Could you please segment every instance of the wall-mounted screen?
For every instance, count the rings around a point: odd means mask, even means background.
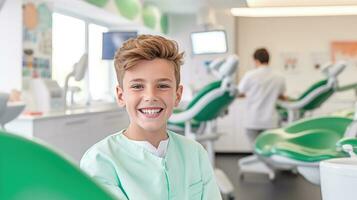
[[[192,51],[194,55],[201,54],[209,54],[226,53],[228,49],[227,45],[227,41],[226,32],[223,30],[211,30],[213,31],[195,32],[191,33],[191,37]]]
[[[124,32],[112,31],[114,32],[109,32],[103,33],[103,37],[102,54],[102,59],[106,59],[110,60],[114,58],[115,53],[118,48],[120,48],[125,41],[131,38],[133,38],[137,37],[137,32]]]

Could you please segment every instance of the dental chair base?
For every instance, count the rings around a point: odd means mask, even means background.
[[[258,156],[254,155],[252,155],[238,160],[239,172],[239,177],[242,178],[243,178],[245,173],[253,173],[266,174],[268,175],[270,180],[274,180],[275,178],[275,174],[274,170],[265,163],[259,160]]]

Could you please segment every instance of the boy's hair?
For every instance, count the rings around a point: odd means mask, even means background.
[[[255,51],[253,56],[256,61],[257,59],[260,63],[264,64],[268,64],[269,62],[269,54],[267,50],[268,49],[262,48],[260,48]]]
[[[183,63],[183,52],[180,53],[177,42],[172,40],[169,40],[161,36],[149,35],[141,35],[137,37],[130,39],[124,43],[122,47],[116,51],[115,56],[115,62],[114,62],[118,83],[121,88],[123,85],[123,79],[125,71],[132,67],[136,65],[140,62],[144,60],[153,60],[157,58],[164,59],[168,61],[173,64],[175,74],[176,82],[176,89],[180,82],[180,67]]]

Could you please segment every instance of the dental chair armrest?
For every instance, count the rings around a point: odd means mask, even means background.
[[[197,103],[192,107],[184,111],[177,113],[172,114],[170,118],[169,117],[169,122],[174,123],[182,123],[189,120],[193,119],[203,108],[203,107],[207,106],[210,102],[218,97],[223,95],[226,91],[221,88],[216,88],[218,89],[213,90],[209,93],[201,98],[198,103]]]
[[[330,83],[326,85],[321,87],[320,87],[303,98],[304,99],[293,101],[284,101],[278,100],[277,102],[278,106],[285,108],[289,110],[297,110],[302,108],[308,104],[319,95],[324,92],[325,92],[330,89],[331,89],[332,85]]]
[[[343,138],[339,140],[336,144],[336,148],[341,151],[343,151],[343,145],[351,145],[353,148],[353,150],[356,154],[357,152],[357,138]]]
[[[188,109],[190,110],[187,110],[177,113],[172,114],[170,118],[169,117],[169,122],[174,123],[182,123],[186,121],[191,120],[194,118],[197,113],[192,109]]]

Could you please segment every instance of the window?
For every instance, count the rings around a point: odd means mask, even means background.
[[[105,27],[94,24],[89,24],[89,55],[89,87],[92,100],[109,99],[113,96],[110,95],[111,93],[109,68],[114,66],[109,66],[112,61],[102,60],[102,37],[103,33],[109,30]]]
[[[85,32],[86,26],[84,21],[79,19],[57,13],[53,13],[53,33],[52,44],[53,48],[52,57],[52,78],[58,82],[60,86],[64,86],[66,76],[73,70],[73,66],[81,57],[86,50]],[[87,84],[83,81],[77,82],[70,78],[69,84],[70,88],[75,86],[80,88],[79,92],[74,95],[76,102],[81,101],[85,101],[86,97],[85,84]]]
[[[76,86],[80,88],[80,92],[74,94],[74,99],[76,103],[83,103],[89,100],[107,100],[114,101],[113,95],[114,93],[112,76],[113,61],[102,60],[102,33],[108,31],[108,28],[97,24],[89,23],[87,21],[58,13],[53,13],[53,38],[52,69],[52,78],[58,82],[60,86],[64,86],[66,76],[73,70],[73,66],[80,58],[84,52],[88,52],[88,70],[85,79],[79,82],[75,81],[72,78],[69,82],[70,87]],[[67,94],[68,99],[71,98]]]

